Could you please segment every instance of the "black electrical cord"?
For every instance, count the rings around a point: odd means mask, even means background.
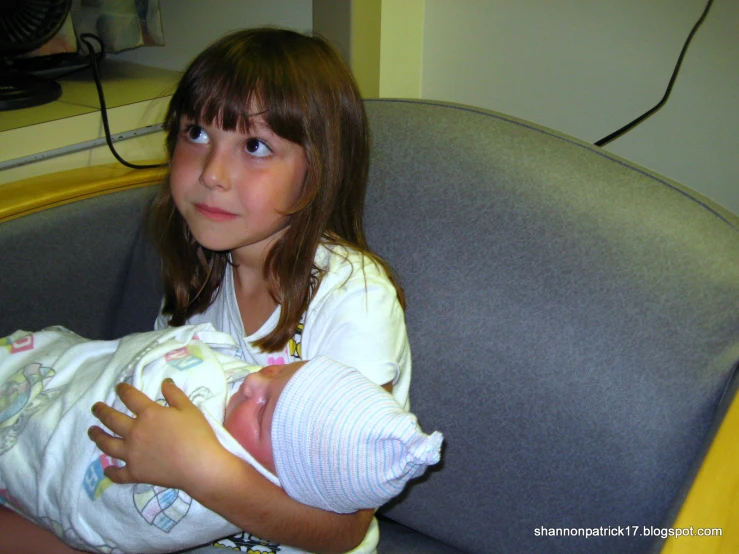
[[[100,47],[100,59],[103,58],[105,49],[103,41],[95,35],[88,33],[82,33],[79,38],[82,43],[84,43],[87,48],[94,79],[98,94],[102,119],[104,127],[106,141],[111,152],[118,161],[125,166],[134,169],[145,169],[163,167],[167,165],[166,163],[141,165],[132,163],[125,160],[118,154],[113,145],[107,113],[107,109],[100,76],[97,63],[98,60],[96,56],[94,47],[87,39],[91,38],[97,41]]]
[[[631,122],[616,131],[594,143],[597,146],[601,147],[619,137],[648,118],[664,106],[670,94],[675,82],[685,54],[692,39],[698,28],[704,21],[714,0],[708,0],[703,12],[698,20],[693,27],[685,42],[674,69],[669,83],[662,99],[658,104]]]

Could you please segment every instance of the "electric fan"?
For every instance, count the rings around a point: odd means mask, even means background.
[[[61,86],[54,81],[36,76],[15,66],[14,59],[20,55],[39,48],[55,36],[65,21],[71,7],[71,0],[1,0],[0,5],[0,110],[10,110],[35,106],[54,101],[61,96]]]

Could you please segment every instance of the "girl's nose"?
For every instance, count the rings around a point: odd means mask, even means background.
[[[202,185],[210,189],[219,188],[225,190],[230,189],[230,183],[226,156],[221,152],[214,148],[209,154],[205,160],[200,177],[200,181]]]

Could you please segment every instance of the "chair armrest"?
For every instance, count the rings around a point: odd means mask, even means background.
[[[714,554],[739,552],[739,395],[737,395],[730,406],[701,466],[673,525],[673,528],[686,530],[692,527],[695,534],[691,536],[667,537],[660,554],[691,554],[698,552],[705,554]],[[698,529],[721,529],[720,536],[697,536]]]

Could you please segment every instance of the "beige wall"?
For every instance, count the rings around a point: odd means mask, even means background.
[[[421,92],[423,45],[423,31],[425,0],[382,0],[379,93],[382,97],[420,98]]]
[[[592,143],[601,139],[656,105],[663,95],[686,37],[706,5],[706,0],[610,0],[606,2],[580,0],[360,0],[381,5],[379,72],[376,87],[381,97],[417,97],[462,103],[495,110],[539,123]],[[716,2],[692,42],[667,105],[648,120],[604,148],[692,187],[739,214],[739,160],[735,131],[739,126],[739,0]],[[361,25],[353,13],[352,26]],[[317,2],[340,2],[344,0],[313,0]],[[345,0],[350,6],[359,0]]]
[[[312,0],[160,0],[160,3],[166,46],[134,49],[117,55],[116,57],[152,66],[181,71],[203,48],[229,31],[250,27],[273,25],[290,28],[303,32],[312,30]]]
[[[379,97],[381,27],[381,0],[351,0],[351,35],[350,64],[364,98]]]
[[[424,0],[313,0],[313,30],[331,40],[351,66],[363,97],[420,97],[422,60]]]
[[[586,0],[425,0],[422,97],[457,102],[497,110],[551,127],[594,143],[654,106],[661,99],[685,39],[704,8],[706,0],[610,0],[604,3]],[[739,214],[739,160],[736,135],[739,120],[739,0],[715,1],[707,18],[692,41],[670,99],[663,109],[633,130],[605,148],[694,188]]]

